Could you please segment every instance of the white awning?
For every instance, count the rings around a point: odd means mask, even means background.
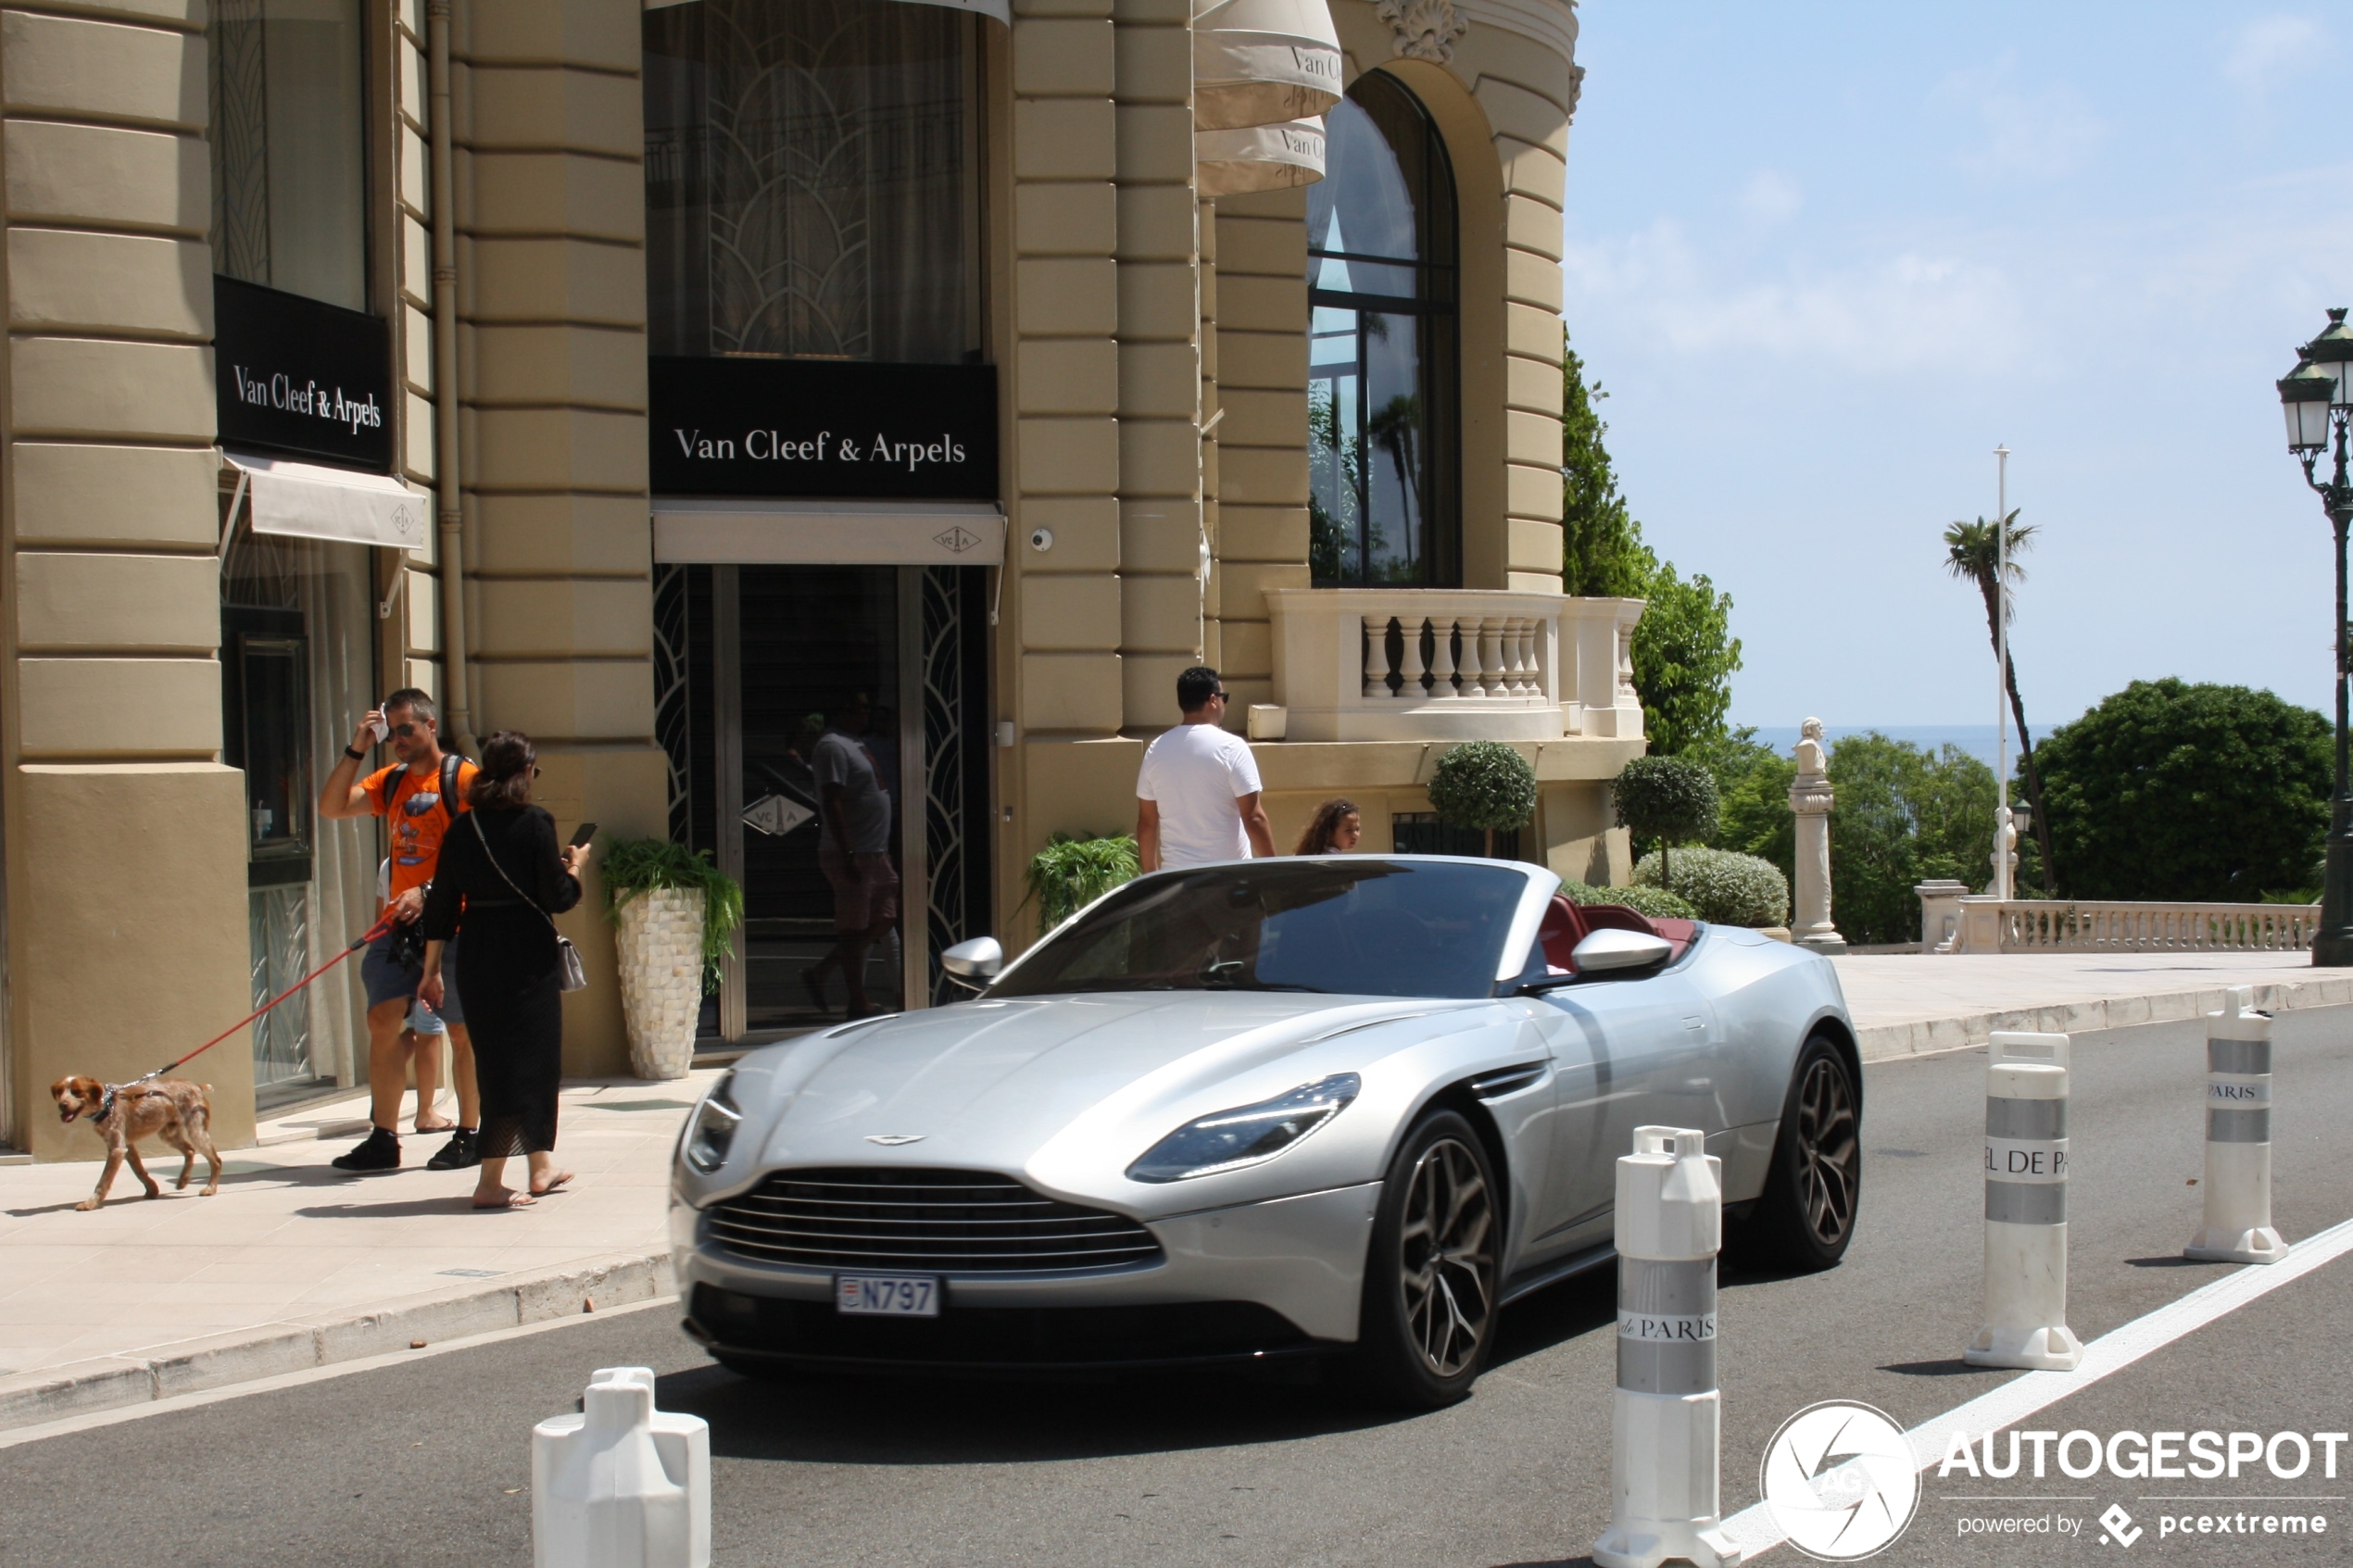
[[[396,478],[271,457],[224,451],[223,459],[246,476],[253,532],[415,550],[428,543],[428,497]]]
[[[1325,0],[1194,0],[1195,123],[1200,130],[1235,129],[1276,124],[1323,114],[1342,95],[1342,66],[1336,29]]]
[[[1277,125],[1195,132],[1199,194],[1205,198],[1302,186],[1324,178],[1326,156],[1326,134],[1321,118],[1309,118]]]
[[[1010,27],[1010,0],[906,0],[906,3],[932,4],[989,17]],[[693,2],[692,0],[643,0],[643,8],[648,11]]]
[[[996,506],[987,503],[656,498],[652,505],[655,560],[666,563],[887,565],[1001,565],[1005,554],[1006,519]]]

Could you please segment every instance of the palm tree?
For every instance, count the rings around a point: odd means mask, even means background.
[[[1944,533],[1947,552],[1944,567],[1953,577],[1974,583],[1982,593],[1988,619],[1989,637],[2002,649],[1998,622],[2003,606],[1996,583],[1997,561],[2006,555],[2007,574],[2013,587],[2026,577],[2019,558],[2037,532],[2033,525],[2018,526],[2019,509],[2014,509],[2002,521],[2006,539],[1997,542],[1994,527],[1981,516],[1973,521],[1954,521]],[[2032,825],[2040,853],[2044,891],[2047,897],[2058,897],[2058,881],[2043,794],[2013,662],[2004,648],[2004,678],[2020,738],[2021,765],[2032,807]]]

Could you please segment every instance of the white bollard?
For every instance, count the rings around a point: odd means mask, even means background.
[[[582,1413],[557,1416],[537,1424],[533,1433],[533,1534],[535,1568],[707,1568],[710,1562],[710,1439],[708,1424],[702,1418],[654,1410],[654,1373],[647,1367],[621,1367],[598,1370],[585,1393]]]
[[[1996,1032],[1990,1038],[1984,1167],[1984,1324],[1963,1358],[1974,1366],[2073,1371],[2083,1348],[2066,1323],[2069,1054],[2067,1035]]]
[[[1705,1154],[1703,1132],[1642,1125],[1634,1132],[1634,1152],[1616,1161],[1616,1247],[1619,1255],[1617,1387],[1614,1399],[1613,1518],[1591,1554],[1600,1568],[1653,1568],[1669,1559],[1685,1559],[1700,1568],[1732,1568],[1743,1552],[1720,1527],[1719,1490],[1720,1403],[1716,1367],[1717,1258],[1721,1239],[1720,1160]]]
[[[2221,1012],[2208,1014],[2207,1134],[2203,1225],[2184,1251],[2184,1257],[2199,1261],[2271,1263],[2286,1256],[2290,1248],[2271,1223],[2271,1017],[2253,1010],[2251,986],[2229,987]]]

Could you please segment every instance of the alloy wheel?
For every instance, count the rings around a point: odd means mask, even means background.
[[[1826,1248],[1839,1245],[1854,1222],[1859,1170],[1857,1121],[1847,1076],[1834,1059],[1825,1054],[1811,1064],[1801,1087],[1797,1104],[1795,1185],[1803,1221],[1816,1241]]]
[[[1475,1361],[1488,1336],[1494,1312],[1493,1206],[1488,1185],[1473,1151],[1454,1138],[1441,1138],[1422,1152],[1410,1175],[1400,1236],[1400,1272],[1407,1332],[1428,1370],[1441,1378],[1455,1376]]]

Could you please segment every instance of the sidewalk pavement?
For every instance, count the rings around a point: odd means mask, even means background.
[[[673,1289],[664,1230],[668,1163],[682,1119],[719,1070],[704,1068],[680,1083],[611,1081],[568,1084],[562,1094],[560,1164],[578,1173],[572,1188],[522,1210],[476,1213],[466,1208],[474,1173],[424,1171],[439,1135],[404,1139],[409,1164],[399,1173],[351,1178],[326,1164],[366,1129],[364,1095],[305,1109],[262,1125],[259,1148],[235,1151],[215,1198],[170,1191],[176,1166],[150,1160],[166,1196],[145,1202],[126,1168],[104,1210],[75,1211],[96,1178],[97,1139],[88,1137],[92,1161],[0,1167],[0,1428],[22,1426],[666,1295]],[[2223,986],[2254,985],[2259,1006],[2273,1010],[2353,1003],[2353,972],[2313,972],[2302,954],[1854,956],[1835,960],[1869,1060],[1982,1045],[1990,1028],[2080,1031],[2185,1018],[2218,1008]]]
[[[2313,970],[2308,952],[1969,955],[1898,954],[1847,955],[1833,960],[1868,1062],[1983,1045],[1992,1030],[2075,1033],[2191,1018],[2220,1010],[2224,988],[2252,985],[2258,1009],[2272,1011],[2353,1003],[2353,970]]]
[[[175,1395],[670,1294],[665,1223],[668,1163],[682,1119],[719,1070],[704,1069],[679,1082],[602,1081],[568,1084],[561,1094],[558,1167],[577,1173],[571,1186],[522,1210],[475,1212],[468,1205],[476,1173],[424,1170],[443,1135],[406,1135],[401,1172],[349,1177],[327,1164],[367,1129],[366,1096],[308,1107],[260,1127],[261,1147],[223,1153],[228,1171],[215,1198],[197,1197],[207,1171],[201,1160],[188,1191],[174,1193],[178,1156],[142,1152],[165,1196],[148,1202],[126,1164],[102,1210],[76,1211],[96,1180],[98,1138],[87,1135],[93,1160],[0,1168],[0,1429]],[[521,1160],[509,1165],[510,1185],[522,1180]],[[411,1125],[412,1094],[404,1104],[401,1126]]]

